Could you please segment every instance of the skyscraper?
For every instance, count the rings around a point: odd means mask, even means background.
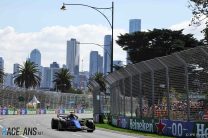
[[[109,35],[105,35],[104,40],[104,71],[103,72],[106,76],[107,73],[111,71],[111,55],[112,41],[111,37],[113,36]]]
[[[74,76],[73,83],[72,83],[74,87],[78,88],[79,84],[79,66],[80,54],[80,50],[79,43],[80,42],[76,41],[77,40],[73,38],[69,41],[67,41],[67,54],[66,63],[67,67],[69,70],[72,76]]]
[[[4,69],[4,61],[2,57],[0,57],[0,69]]]
[[[39,50],[37,49],[35,49],[31,51],[30,56],[30,61],[35,63],[38,67],[38,69],[40,69],[41,63],[41,54]]]
[[[47,81],[50,81],[50,88],[53,89],[55,85],[55,83],[53,82],[55,79],[55,73],[59,72],[60,68],[59,69],[59,64],[55,62],[56,63],[52,62],[54,63],[50,64],[50,73],[47,73],[47,75],[51,75],[49,76],[51,77],[47,76],[51,79]]]
[[[41,73],[42,71],[41,80],[40,88],[43,89],[50,89],[50,85],[52,85],[51,82],[51,69],[48,67],[42,67],[42,69]]]
[[[67,51],[66,64],[67,68],[68,68],[72,75],[79,75],[79,67],[80,51],[79,42],[72,38],[70,41],[67,41]]]
[[[14,83],[14,77],[16,77],[19,73],[20,64],[16,63],[13,65],[13,78],[12,82],[13,80],[13,85],[16,86]]]
[[[55,78],[55,75],[58,71],[59,73],[60,68],[50,68],[50,76],[51,74],[50,79],[50,88],[54,88],[55,84],[54,82]]]
[[[90,54],[90,62],[89,73],[90,77],[96,74],[97,73],[102,73],[103,71],[103,57],[98,54],[98,51],[91,51]]]
[[[129,22],[129,33],[133,33],[136,32],[141,31],[141,19],[130,19]],[[130,64],[131,62],[132,61],[128,60],[129,56],[128,51],[127,52],[127,64]]]
[[[13,74],[15,75],[19,73],[19,69],[20,65],[17,63],[16,62],[13,66]]]
[[[13,86],[13,74],[9,73],[5,73],[4,78],[4,85],[7,86]]]
[[[133,33],[139,31],[141,31],[141,19],[130,19],[129,22],[129,33]]]
[[[59,64],[56,62],[54,62],[50,64],[50,68],[59,68]]]

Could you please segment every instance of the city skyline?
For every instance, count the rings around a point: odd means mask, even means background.
[[[90,9],[77,6],[77,7],[68,6],[66,11],[61,11],[62,1],[55,0],[52,2],[48,0],[43,1],[39,0],[34,1],[30,0],[21,0],[17,1],[5,0],[0,1],[0,7],[1,11],[0,16],[1,21],[0,24],[0,41],[2,42],[0,45],[1,50],[0,53],[0,57],[3,57],[5,61],[5,72],[12,72],[14,62],[22,64],[29,55],[28,54],[31,50],[36,48],[40,50],[42,54],[42,64],[47,67],[53,61],[58,61],[60,65],[65,64],[65,54],[66,50],[65,43],[70,38],[75,38],[82,42],[91,42],[103,45],[103,36],[111,33],[111,29],[105,19],[98,13]],[[187,8],[187,0],[163,1],[165,0],[154,1],[150,0],[144,1],[139,1],[133,0],[128,3],[123,0],[114,0],[115,8],[114,41],[114,60],[119,60],[126,61],[126,52],[121,49],[115,42],[117,40],[117,36],[128,32],[129,19],[142,19],[142,31],[155,28],[159,28],[180,29],[185,28],[184,33],[193,33],[198,39],[202,38],[201,29],[202,31],[203,26],[197,27],[188,26],[191,20],[192,15],[191,10]],[[89,70],[89,55],[90,51],[94,50],[102,52],[102,48],[91,45],[82,45],[80,48],[80,60],[83,60],[83,70]],[[100,7],[108,7],[111,5],[111,1],[101,0],[78,0],[73,0],[69,3],[82,3]],[[105,12],[110,19],[111,13],[110,11],[105,10]],[[129,9],[125,11],[125,15],[123,9]]]

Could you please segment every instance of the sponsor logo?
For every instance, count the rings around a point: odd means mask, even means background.
[[[157,124],[156,122],[157,131],[159,134],[163,134],[164,133],[163,130],[165,128],[166,124],[162,123],[161,119]]]
[[[112,118],[112,124],[115,126],[117,126],[117,119],[116,118]]]
[[[2,136],[21,136],[19,135],[27,136],[31,135],[32,136],[43,135],[43,131],[40,131],[36,128],[38,127],[27,127],[23,128],[17,127],[10,127],[6,128],[2,128]]]
[[[127,127],[127,122],[125,118],[122,118],[121,121],[121,127],[123,128],[127,128],[128,126]]]
[[[200,124],[196,123],[197,132],[196,133],[196,137],[199,138],[207,138],[208,136],[208,128],[205,127],[205,124]]]
[[[143,131],[148,132],[154,132],[153,127],[154,121],[153,119],[151,123],[147,123],[143,120],[139,121],[136,120],[138,119],[130,119],[130,129],[135,130]]]

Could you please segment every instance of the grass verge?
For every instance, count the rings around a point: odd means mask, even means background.
[[[159,135],[150,133],[140,132],[138,131],[125,129],[112,126],[108,124],[96,124],[96,127],[101,128],[107,129],[119,132],[130,133],[130,134],[139,135],[150,137],[154,137],[165,138],[171,138],[171,137]]]

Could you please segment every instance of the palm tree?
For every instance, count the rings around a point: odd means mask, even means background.
[[[41,80],[39,76],[40,72],[39,74],[38,66],[33,62],[27,61],[21,66],[20,67],[19,73],[15,76],[13,77],[15,78],[14,82],[17,86],[26,88],[27,89],[32,87],[35,88],[35,87],[40,85],[40,80]]]
[[[3,83],[4,73],[3,69],[0,69],[0,84],[2,84]]]
[[[68,69],[63,68],[62,67],[59,71],[54,74],[55,79],[52,81],[56,84],[55,85],[56,90],[60,90],[61,92],[65,92],[71,88],[71,82],[73,78],[73,77],[70,73]]]
[[[91,78],[96,81],[100,86],[100,90],[104,92],[106,89],[105,80],[104,82],[104,77],[103,73],[97,73],[94,75],[95,76]]]

